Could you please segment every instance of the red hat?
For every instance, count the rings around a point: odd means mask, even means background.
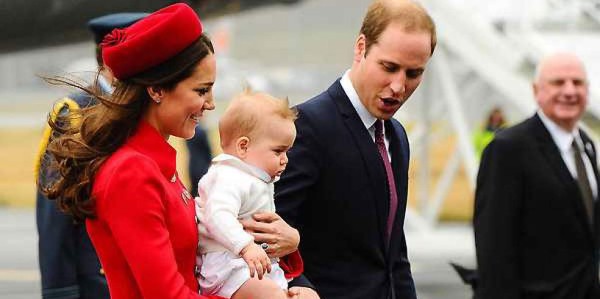
[[[178,3],[166,7],[155,12],[142,19],[129,27],[122,29],[116,29],[106,36],[101,44],[103,61],[110,69],[115,77],[122,80],[161,64],[174,56],[186,48],[199,38],[202,32],[202,25],[197,15],[191,7],[183,3]]]

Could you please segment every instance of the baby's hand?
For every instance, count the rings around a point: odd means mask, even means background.
[[[292,299],[298,299],[300,294],[298,290],[293,288],[287,290],[287,298]]]
[[[262,279],[264,274],[271,272],[271,267],[270,260],[267,255],[265,251],[258,245],[252,242],[241,250],[240,254],[244,260],[248,265],[250,272],[250,277],[254,277],[255,271],[258,276],[258,279]]]

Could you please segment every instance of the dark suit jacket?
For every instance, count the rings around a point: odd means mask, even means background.
[[[51,298],[55,299],[64,298],[103,299],[109,298],[108,286],[98,258],[89,238],[84,224],[75,224],[73,218],[59,211],[55,201],[48,199],[38,191],[36,202],[36,217],[39,240],[38,246],[42,288],[42,298]],[[55,170],[49,168],[49,155],[45,152],[40,159],[44,159],[40,168],[40,181],[43,185],[56,178]],[[95,103],[91,98],[81,93],[68,96],[81,107],[86,107]],[[69,113],[67,106],[60,110],[61,116]]]
[[[186,140],[187,150],[188,148],[189,159],[188,168],[190,180],[190,191],[193,196],[198,196],[198,183],[201,177],[207,172],[212,160],[212,153],[211,148],[206,130],[202,126],[198,125],[195,129],[195,134],[193,138]]]
[[[275,201],[278,213],[301,233],[300,249],[305,263],[305,276],[315,285],[322,299],[351,298],[385,299],[391,298],[406,299],[416,298],[414,285],[410,270],[403,227],[406,206],[409,147],[405,131],[397,120],[385,121],[386,133],[390,140],[390,151],[399,201],[391,241],[388,248],[385,235],[389,203],[386,174],[378,149],[343,90],[338,80],[325,92],[298,106],[299,116],[296,122],[297,138],[288,154],[289,160],[286,171],[275,186]]]
[[[476,248],[480,279],[476,292],[477,299],[549,298],[582,299],[600,298],[598,275],[598,205],[596,204],[596,226],[591,225],[587,219],[580,192],[551,136],[538,116],[534,116],[514,127],[499,132],[484,151],[477,180],[474,222]],[[596,157],[591,140],[582,132],[587,154],[594,165],[597,180]]]

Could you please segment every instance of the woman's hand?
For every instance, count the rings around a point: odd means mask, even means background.
[[[300,239],[299,232],[287,224],[280,216],[275,213],[269,212],[261,212],[253,215],[253,219],[242,220],[241,222],[244,227],[244,229],[253,235],[256,243],[265,243],[269,245],[266,251],[269,257],[281,257],[297,250]]]
[[[316,291],[310,288],[306,287],[291,287],[288,292],[296,295],[297,296],[293,298],[304,299],[320,299],[319,295],[316,292]]]

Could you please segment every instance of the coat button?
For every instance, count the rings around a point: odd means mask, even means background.
[[[199,218],[196,214],[195,219],[196,224],[199,224],[200,222]]]
[[[200,268],[196,265],[194,269],[194,273],[195,277],[199,277],[200,275]]]

